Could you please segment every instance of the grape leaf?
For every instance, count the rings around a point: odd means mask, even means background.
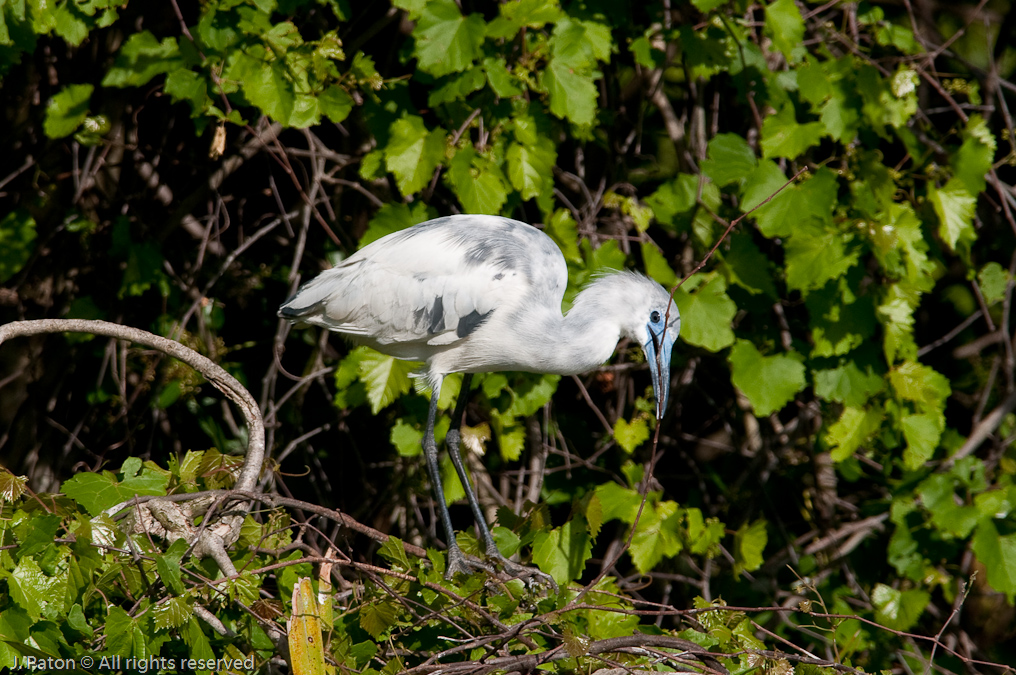
[[[443,160],[445,152],[445,135],[439,131],[429,131],[425,126],[422,118],[414,115],[405,115],[391,124],[389,142],[385,150],[385,158],[387,169],[394,174],[400,191],[406,195],[419,191],[428,184],[434,172]]]
[[[803,389],[806,383],[805,376],[805,369],[798,355],[794,353],[763,356],[752,343],[739,339],[731,350],[728,360],[731,365],[731,382],[745,394],[757,416],[766,416],[777,411],[792,400],[795,394]]]
[[[416,40],[414,52],[420,69],[435,76],[441,76],[456,72],[462,72],[481,56],[481,49],[485,36],[486,23],[478,13],[464,17],[456,4],[451,0],[430,0],[425,6],[413,31]]]

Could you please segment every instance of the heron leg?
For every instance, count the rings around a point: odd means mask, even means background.
[[[495,561],[506,572],[513,577],[539,581],[548,585],[557,590],[557,584],[550,576],[536,569],[508,560],[499,550],[490,531],[467,474],[460,453],[461,427],[467,403],[472,374],[465,372],[458,399],[453,414],[451,426],[446,436],[450,457],[465,492],[476,523],[484,543],[486,556]],[[449,560],[451,560],[451,549],[449,549]]]
[[[446,578],[450,578],[458,572],[468,572],[467,560],[457,544],[449,512],[445,500],[440,469],[438,462],[438,451],[434,433],[438,399],[440,394],[440,384],[432,393],[428,414],[426,430],[423,441],[423,450],[434,493],[448,548],[448,565],[446,571]]]
[[[474,491],[465,470],[460,451],[461,427],[468,398],[472,374],[467,372],[463,378],[458,400],[453,413],[451,426],[446,436],[450,457],[458,475],[483,540],[487,555],[493,557],[501,557],[488,527]]]

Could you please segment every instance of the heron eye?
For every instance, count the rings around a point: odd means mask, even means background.
[[[660,322],[661,318],[661,316],[659,312],[655,310],[653,310],[650,317],[652,323],[656,323]]]

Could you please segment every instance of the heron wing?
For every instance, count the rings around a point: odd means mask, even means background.
[[[535,296],[548,296],[547,301],[559,308],[567,278],[566,264],[558,247],[538,229],[520,222],[494,216],[459,216],[439,219],[380,239],[303,286],[282,308],[282,316],[327,327],[401,358],[425,359],[442,347],[463,340],[485,323],[494,311],[508,310]]]

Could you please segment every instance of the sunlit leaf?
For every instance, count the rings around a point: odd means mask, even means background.
[[[406,115],[391,124],[389,143],[385,150],[386,168],[395,175],[400,191],[406,194],[417,192],[427,185],[436,169],[444,158],[445,148],[445,139],[441,132],[428,130],[420,117],[413,115]]]
[[[738,340],[732,349],[728,358],[731,366],[731,382],[748,397],[756,416],[766,416],[777,411],[792,400],[795,394],[805,387],[805,369],[796,354],[779,354],[771,356],[763,356],[752,343],[745,340]]]
[[[90,99],[94,89],[92,84],[78,84],[65,87],[52,98],[47,106],[43,128],[46,135],[53,139],[65,137],[74,132],[88,116]]]
[[[415,53],[421,69],[435,76],[440,76],[465,70],[480,56],[480,47],[484,41],[485,23],[479,14],[474,14],[464,17],[459,8],[452,0],[432,0],[427,2],[413,31],[416,38]]]

